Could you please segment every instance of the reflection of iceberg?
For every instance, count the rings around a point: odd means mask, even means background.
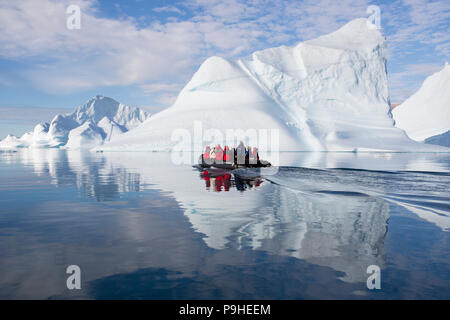
[[[265,182],[249,191],[207,192],[198,172],[190,167],[171,165],[168,153],[88,153],[59,150],[22,150],[16,153],[0,153],[0,163],[8,163],[7,169],[23,162],[23,171],[38,173],[40,178],[30,180],[44,186],[50,181],[60,188],[44,194],[44,201],[25,201],[26,210],[19,209],[14,215],[15,231],[1,241],[0,251],[9,253],[0,258],[0,270],[4,271],[0,281],[0,297],[46,298],[59,292],[67,274],[61,272],[67,264],[77,263],[85,270],[83,278],[88,285],[95,279],[107,279],[104,289],[110,290],[111,283],[134,289],[133,284],[144,278],[135,277],[146,270],[166,270],[175,276],[190,280],[180,290],[189,289],[193,297],[202,292],[201,298],[216,296],[207,289],[227,292],[226,297],[258,297],[262,278],[265,286],[276,288],[267,298],[299,298],[297,284],[310,286],[309,292],[301,287],[302,297],[344,297],[356,287],[365,288],[367,265],[375,264],[383,268],[386,264],[385,242],[386,224],[390,214],[398,215],[398,204],[441,227],[448,225],[448,209],[448,155],[366,154],[335,154],[303,153],[281,158],[297,166],[328,167],[365,167],[376,163],[378,171],[352,170],[321,170],[286,166],[269,176],[264,176]],[[403,251],[405,243],[394,243],[399,247],[392,251],[393,239],[400,234],[398,228],[392,228],[394,232],[388,243],[390,266],[405,268],[404,264],[421,259],[413,255],[406,260],[397,250]],[[23,180],[12,171],[3,178],[13,183],[6,189],[23,186]],[[418,172],[428,162],[430,170],[442,172],[428,173]],[[166,283],[171,293],[176,291],[172,277]],[[131,276],[121,279],[108,276],[125,273]],[[160,292],[152,286],[144,286],[145,292]],[[415,245],[423,240],[409,234],[418,241],[407,245]],[[435,253],[429,257],[440,259],[442,255]],[[82,201],[86,196],[98,201]],[[83,290],[82,295],[97,297]],[[31,229],[30,220],[39,227]],[[400,172],[406,168],[417,172]],[[42,270],[38,277],[33,270]],[[188,283],[201,284],[197,288]],[[43,285],[42,277],[49,279]],[[81,199],[76,193],[77,188],[81,194]],[[337,276],[346,282],[336,281]],[[389,172],[384,169],[401,171]]]
[[[433,223],[445,230],[449,225],[449,216],[439,207],[446,199],[431,200],[424,198],[432,189],[441,194],[445,188],[448,178],[419,172],[400,172],[404,170],[419,170],[426,166],[431,171],[448,170],[448,155],[404,154],[305,153],[299,154],[282,154],[281,158],[284,164],[313,167],[362,168],[373,167],[381,171],[335,170],[318,170],[303,168],[283,168],[266,177],[269,182],[242,194],[233,189],[228,192],[205,192],[205,182],[199,178],[198,172],[189,166],[172,165],[169,153],[90,153],[32,149],[8,156],[21,160],[39,174],[48,173],[53,179],[54,184],[76,185],[85,195],[101,201],[117,198],[124,192],[135,192],[148,188],[161,190],[170,193],[184,210],[185,215],[196,231],[204,235],[203,240],[209,247],[220,250],[229,247],[259,249],[275,254],[294,257],[345,272],[345,281],[363,281],[367,277],[365,270],[370,264],[384,265],[384,251],[383,242],[389,211],[388,201],[406,208],[420,217]],[[413,203],[403,195],[412,195],[421,200],[421,204]],[[432,206],[433,201],[438,203],[437,207]],[[391,172],[382,169],[396,170]]]
[[[312,263],[331,267],[337,270],[345,272],[344,280],[353,282],[366,280],[366,267],[373,264],[383,267],[385,258],[384,249],[384,236],[387,230],[387,221],[389,217],[389,207],[386,202],[376,198],[362,195],[325,195],[321,196],[304,194],[282,187],[276,187],[272,196],[266,198],[266,202],[256,215],[254,221],[239,230],[243,235],[240,240],[243,244],[248,239],[248,245],[255,249],[261,249],[276,254],[287,255],[306,260]]]
[[[81,152],[77,150],[69,151],[65,151],[54,149],[39,149],[32,148],[21,150],[16,156],[28,167],[32,167],[34,173],[40,175],[48,174],[52,179],[51,183],[57,185],[75,185],[87,196],[91,196],[100,201],[116,198],[120,193],[127,192],[135,192],[140,190],[141,186],[139,173],[134,173],[128,172],[126,168],[120,167],[108,167],[107,163],[104,157],[99,156],[86,152]]]
[[[277,255],[290,256],[345,272],[344,280],[352,282],[365,280],[367,276],[365,272],[368,265],[374,264],[384,267],[384,250],[383,243],[387,220],[389,215],[387,203],[374,197],[359,195],[336,195],[310,192],[302,193],[286,187],[268,183],[263,184],[258,188],[242,194],[238,192],[216,193],[204,192],[204,182],[199,178],[198,173],[188,166],[176,166],[171,164],[168,153],[135,153],[131,155],[124,153],[88,153],[41,150],[45,154],[35,154],[39,151],[29,150],[20,153],[26,163],[35,165],[35,172],[47,172],[53,177],[55,184],[74,184],[87,195],[100,201],[118,197],[121,192],[138,191],[145,187],[163,190],[170,193],[184,209],[185,215],[196,231],[204,235],[203,241],[210,247],[219,250],[228,247],[260,249]]]
[[[233,210],[211,211],[211,208],[201,213],[189,209],[185,213],[194,227],[207,235],[206,243],[211,247],[219,249],[229,246],[244,248],[260,249],[275,254],[295,257],[319,265],[328,266],[345,273],[343,280],[351,282],[363,281],[367,278],[366,269],[371,264],[384,267],[384,236],[387,230],[387,221],[389,217],[389,203],[377,198],[355,193],[330,194],[324,193],[315,193],[308,189],[304,192],[276,184],[263,188],[264,192],[255,207],[246,212],[240,212],[239,217],[228,212]],[[239,206],[242,201],[236,200],[233,205]],[[300,180],[296,179],[297,187]]]
[[[448,210],[449,206],[447,204],[447,210],[439,209],[440,205],[439,201],[434,201],[426,198],[430,197],[418,197],[418,199],[412,199],[408,197],[410,199],[405,199],[398,195],[396,196],[391,196],[387,198],[389,201],[399,205],[403,207],[412,212],[421,218],[430,222],[436,225],[445,231],[450,230],[450,215]]]

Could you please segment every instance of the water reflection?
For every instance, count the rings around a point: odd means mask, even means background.
[[[4,208],[0,228],[6,224],[17,227],[3,243],[0,270],[13,270],[12,266],[21,268],[7,247],[24,247],[32,251],[29,243],[46,242],[46,247],[23,260],[33,261],[37,255],[48,256],[60,251],[70,257],[60,263],[69,263],[73,259],[86,267],[88,280],[103,279],[131,281],[129,276],[115,278],[111,275],[148,270],[138,277],[152,278],[163,272],[167,286],[171,288],[170,276],[178,284],[192,285],[201,279],[213,283],[224,274],[239,282],[251,272],[268,272],[258,262],[279,267],[279,272],[299,270],[309,274],[311,285],[324,280],[345,291],[333,297],[345,297],[356,289],[343,284],[364,284],[367,278],[366,267],[373,264],[385,268],[387,264],[386,235],[392,205],[401,206],[445,230],[449,225],[448,171],[437,174],[401,171],[414,168],[414,162],[421,163],[416,169],[423,168],[423,163],[435,161],[434,169],[443,169],[449,156],[428,159],[422,155],[413,157],[409,163],[392,156],[384,166],[390,171],[377,171],[281,167],[275,175],[266,171],[204,172],[188,166],[171,165],[169,153],[83,153],[71,151],[32,149],[0,156],[2,203],[9,203],[5,191],[20,187],[16,171],[9,172],[9,168],[23,167],[41,179],[47,179],[57,189],[46,191],[52,199],[27,210],[39,216],[32,220],[49,226],[51,232],[27,230],[19,223],[22,216],[15,208]],[[338,169],[348,162],[355,166],[360,160],[353,161],[355,154],[339,155],[332,161],[330,155],[302,154],[291,161],[288,155],[283,160],[300,163],[311,163],[314,156],[316,167],[325,161]],[[311,297],[325,297],[330,288],[311,287]],[[8,284],[8,278],[20,279],[6,271],[0,286]],[[292,294],[278,297],[299,297],[289,285],[289,278],[283,280]],[[242,296],[248,298],[257,297],[256,286]],[[45,268],[57,272],[53,260],[45,263]],[[94,294],[101,297],[105,290],[101,281],[94,286],[104,288]],[[223,269],[245,272],[240,276],[231,274]],[[16,223],[6,217],[16,211]],[[70,221],[72,232],[59,220]],[[52,295],[59,291],[52,287],[45,291]],[[91,198],[98,204],[79,203]],[[205,293],[215,288],[202,284]],[[204,296],[185,293],[185,297],[195,298]],[[59,190],[66,190],[67,200]],[[202,268],[206,260],[210,269]],[[363,155],[364,160],[371,161],[368,155]],[[73,191],[78,192],[77,199],[73,198]],[[269,289],[265,298],[271,298]],[[379,164],[379,170],[387,170]],[[31,182],[42,184],[40,180]]]
[[[230,191],[230,188],[234,188],[241,192],[250,190],[258,187],[262,184],[264,180],[260,177],[246,178],[240,176],[229,171],[212,169],[207,169],[197,168],[200,172],[200,178],[205,181],[205,186],[207,191],[219,192],[223,191],[227,192]]]

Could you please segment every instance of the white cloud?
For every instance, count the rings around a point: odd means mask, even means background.
[[[152,16],[151,24],[143,28],[138,26],[135,18],[122,15],[120,19],[100,17],[95,0],[18,0],[11,2],[4,1],[0,3],[0,57],[24,62],[33,66],[22,72],[35,86],[52,93],[64,93],[107,86],[121,86],[134,85],[142,89],[144,94],[151,94],[166,102],[172,102],[177,92],[166,86],[173,80],[177,84],[186,82],[202,61],[210,55],[219,55],[227,57],[241,56],[258,49],[310,39],[335,30],[351,19],[366,16],[366,9],[370,2],[365,0],[272,1],[266,0],[192,0],[173,6],[165,6],[153,9],[154,12],[167,12],[181,15],[175,19],[168,19],[163,22]],[[416,41],[432,48],[447,58],[450,54],[448,26],[450,15],[450,2],[443,0],[429,2],[421,0],[403,0],[382,5],[382,25],[387,32],[391,55],[403,54],[410,43]],[[81,30],[67,30],[65,9],[70,4],[77,4],[82,8]]]
[[[153,93],[156,92],[178,92],[182,89],[183,85],[184,84],[172,83],[154,83],[150,84],[144,84],[139,87],[147,94]]]
[[[435,49],[438,53],[448,57],[448,52],[445,48],[449,41],[450,15],[450,2],[447,0],[437,0],[433,1],[419,0],[404,0],[400,2],[395,2],[384,7],[382,13],[383,20],[386,25],[392,29],[388,37],[391,46],[399,55],[407,46],[430,45],[429,49]]]
[[[49,122],[57,114],[63,114],[72,112],[74,110],[63,108],[55,108],[33,107],[0,107],[0,119],[3,121],[19,121],[25,124],[32,124],[34,125],[40,122]]]
[[[57,92],[103,86],[118,85],[129,85],[163,78],[168,75],[175,75],[188,70],[195,64],[202,49],[202,37],[196,29],[194,24],[188,22],[157,25],[139,30],[132,19],[124,20],[115,20],[95,17],[94,1],[70,1],[79,4],[82,9],[81,30],[68,30],[65,25],[67,16],[65,10],[69,1],[25,0],[0,5],[0,56],[11,59],[27,61],[42,61],[39,66],[35,63],[33,67],[26,71],[27,76],[38,86],[52,92]]]
[[[145,84],[138,86],[143,90],[144,94],[148,95],[152,95],[155,97],[155,101],[161,105],[161,107],[166,107],[172,105],[175,101],[184,84],[180,83],[175,83],[159,83]]]
[[[185,13],[181,10],[178,8],[174,6],[166,6],[162,7],[155,8],[152,10],[159,13],[161,12],[174,13],[184,15]]]

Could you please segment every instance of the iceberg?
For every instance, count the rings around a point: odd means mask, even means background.
[[[440,145],[450,147],[450,67],[447,63],[443,69],[426,78],[419,90],[404,102],[393,110],[393,115],[397,126],[405,131],[411,139],[418,141],[423,141],[426,143]]]
[[[19,138],[16,136],[12,134],[8,134],[6,138],[3,139],[0,143],[1,148],[4,149],[14,149],[23,144],[23,141]]]
[[[112,139],[112,138],[137,127],[151,116],[150,114],[138,108],[123,105],[111,98],[98,95],[91,99],[82,106],[78,107],[73,113],[64,115],[56,115],[49,124],[46,122],[36,125],[33,131],[26,133],[20,138],[10,135],[0,142],[0,148],[22,148],[26,147],[47,148],[53,148],[62,147],[74,149],[90,149]]]
[[[234,61],[215,56],[206,60],[179,94],[172,106],[154,115],[137,129],[119,136],[98,148],[104,150],[151,151],[170,150],[179,147],[192,151],[201,151],[206,144],[226,143],[231,144],[243,140],[252,145],[258,144],[261,151],[434,151],[443,149],[410,140],[404,131],[395,127],[389,105],[385,51],[385,38],[366,18],[351,21],[333,33],[289,47],[284,46],[257,51],[247,57]],[[256,143],[251,136],[249,131],[258,133]],[[191,139],[180,139],[183,133],[190,135]]]

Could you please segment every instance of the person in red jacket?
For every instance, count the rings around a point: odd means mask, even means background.
[[[232,150],[227,146],[225,146],[224,149],[224,162],[228,164],[232,164],[233,162],[233,157]]]
[[[209,146],[206,146],[205,152],[203,154],[203,158],[204,162],[208,162],[210,158],[210,151],[211,151]]]
[[[215,163],[219,163],[219,164],[223,163],[224,152],[223,151],[222,147],[218,144],[215,149],[216,156]]]
[[[209,159],[209,157],[210,151],[211,151],[209,146],[206,146],[205,151],[203,154],[204,158],[205,159]]]
[[[250,155],[250,163],[253,164],[257,164],[259,163],[259,159],[258,148],[256,147],[254,147]]]
[[[227,161],[227,156],[228,146],[225,145],[223,149],[223,162],[226,163]]]

